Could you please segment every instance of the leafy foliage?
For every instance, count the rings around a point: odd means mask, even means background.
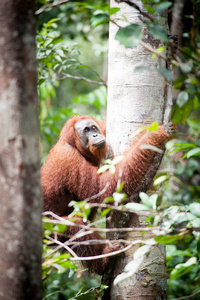
[[[143,29],[142,25],[134,24],[132,24],[124,28],[120,28],[117,33],[116,35],[116,39],[120,41],[120,43],[124,45],[125,47],[129,48],[136,47],[140,41],[143,35],[142,33],[142,29]]]

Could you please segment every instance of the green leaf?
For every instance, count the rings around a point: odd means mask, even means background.
[[[139,195],[141,199],[145,206],[149,208],[150,209],[156,209],[156,204],[158,196],[157,194],[152,194],[154,195],[149,196],[145,193],[143,192],[142,191]]]
[[[103,162],[105,162],[105,164],[111,164],[112,162],[112,160],[111,159],[107,159]]]
[[[112,7],[114,8],[110,8],[109,7],[108,12],[110,16],[118,12],[119,10],[120,12],[120,8]]]
[[[177,250],[177,247],[174,245],[167,245],[166,248],[166,254],[167,252],[166,256],[168,257],[172,257],[181,256],[193,257],[193,254],[191,253],[191,249],[183,250]]]
[[[159,126],[158,122],[155,122],[151,123],[151,125],[146,127],[143,127],[149,130],[150,131],[157,131],[158,130],[158,126]]]
[[[152,6],[146,5],[144,5],[144,8],[148,13],[153,14],[155,13],[155,8],[151,5]]]
[[[200,147],[196,147],[198,148],[195,148],[191,150],[187,153],[187,157],[189,160],[190,157],[200,155]]]
[[[154,194],[150,196],[149,200],[152,208],[155,209],[157,208],[157,204],[158,196],[157,194]]]
[[[121,182],[121,183],[116,190],[116,192],[120,193],[122,190],[124,186],[125,182]]]
[[[179,223],[190,221],[195,219],[195,216],[192,214],[188,212],[180,212],[176,214],[173,219],[173,222],[177,224],[181,224]]]
[[[179,207],[174,205],[170,207],[164,211],[164,216],[168,216],[169,218],[173,219],[177,212],[178,212],[179,208]]]
[[[187,225],[188,228],[193,227],[200,228],[200,217],[196,218],[190,221]],[[198,235],[199,237],[199,232]]]
[[[135,203],[131,202],[132,203],[128,203],[124,206],[128,209],[134,210],[138,211],[137,210],[139,211],[140,210],[149,210],[149,208],[145,205],[139,203]]]
[[[189,208],[191,213],[198,217],[200,217],[200,203],[191,203],[190,205],[189,203]]]
[[[173,75],[167,68],[163,67],[159,67],[158,70],[159,74],[163,76],[167,81],[172,82],[174,81]]]
[[[147,23],[147,27],[150,34],[154,37],[163,41],[167,43],[169,42],[166,30],[165,29],[163,26],[152,22],[148,22],[150,23]]]
[[[186,274],[190,273],[194,267],[195,264],[197,264],[197,258],[195,257],[190,258],[186,263],[176,265],[174,269],[172,270],[171,274],[170,279],[179,278]]]
[[[103,200],[103,204],[104,203],[114,202],[114,201],[113,197],[107,197]]]
[[[172,235],[174,236],[168,235],[164,235],[166,236],[157,236],[154,238],[156,242],[158,242],[160,244],[167,244],[165,245],[171,244],[175,244],[179,243],[182,238],[183,237],[181,237],[178,235]]]
[[[109,171],[109,167],[111,166],[107,165],[103,165],[105,166],[100,167],[97,172],[97,174],[105,173],[108,169]]]
[[[183,186],[183,182],[176,176],[171,176],[171,180],[176,182],[180,185]]]
[[[196,148],[196,145],[192,143],[175,143],[174,142],[173,147],[177,147],[173,149],[169,152],[169,156],[171,153],[175,153],[181,151],[182,151],[193,148]],[[186,155],[183,156],[183,158],[185,158],[187,154],[186,152]]]
[[[174,254],[176,250],[177,249],[175,245],[167,245],[166,248],[166,258],[174,256]]]
[[[49,220],[49,222],[45,222],[47,221],[43,222],[43,226],[44,230],[48,230],[52,231],[53,230],[53,226],[54,226],[50,219],[46,217],[44,217],[44,220]]]
[[[101,13],[99,13],[95,15],[93,14],[91,21],[91,24],[93,28],[94,28],[100,25],[108,22],[109,20],[109,19],[108,15],[104,13],[105,14]]]
[[[172,7],[172,2],[167,1],[162,3],[161,3],[157,6],[156,10],[159,14],[161,11],[168,9],[171,5]]]
[[[153,53],[152,54],[152,60],[156,58],[157,56],[157,54]]]
[[[181,69],[183,73],[187,73],[191,72],[193,67],[193,63],[192,60],[190,60],[184,63],[180,63],[180,69]]]
[[[158,195],[154,194],[150,196],[149,196],[145,193],[142,192],[139,194],[140,198],[146,207],[147,206],[150,210],[151,208],[156,209],[156,204],[158,197]]]
[[[188,117],[193,110],[194,106],[193,108],[193,101],[187,101],[183,107],[178,107],[180,108],[174,107],[176,108],[174,112],[173,121],[173,122],[177,124],[177,123],[181,123],[185,124],[185,121],[186,123]]]
[[[177,147],[177,145],[180,149],[184,150],[182,149],[188,149],[196,147],[196,144],[192,143],[183,142],[181,143],[175,143],[174,142],[173,147]]]
[[[149,201],[149,197],[146,193],[142,192],[140,192],[139,194],[141,201],[142,199],[143,204],[149,208],[151,208],[151,205]]]
[[[127,197],[128,196],[124,193],[115,193],[117,192],[113,193],[113,195],[114,201],[119,203],[123,202],[123,199],[124,201]]]
[[[157,186],[165,181],[169,179],[170,178],[166,175],[163,175],[155,179],[154,183],[152,184],[155,186]]]
[[[195,95],[193,100],[194,106],[195,111],[196,110],[200,107],[200,103],[199,98]],[[195,86],[197,83],[199,82],[195,83]]]
[[[60,20],[60,18],[54,18],[52,19],[45,24],[44,25],[45,28],[51,27],[53,23],[54,23]]]
[[[53,230],[57,232],[63,233],[67,232],[66,231],[67,226],[62,224],[57,224],[54,228]]]
[[[187,119],[187,123],[188,123],[190,127],[199,132],[200,132],[200,122],[196,119]]]
[[[114,165],[115,165],[122,161],[122,158],[123,160],[124,156],[117,156],[110,162]]]
[[[166,46],[162,46],[158,48],[155,50],[159,53],[161,53],[166,50]]]
[[[163,152],[164,151],[155,146],[147,144],[144,144],[140,146],[140,149],[148,149],[162,154]]]
[[[108,209],[104,209],[101,213],[102,218],[103,217],[107,215],[111,210],[111,208],[106,208]]]
[[[188,93],[185,91],[181,91],[178,95],[176,102],[179,107],[181,107],[188,101],[189,97]]]
[[[109,168],[110,173],[113,175],[115,172],[115,166],[114,165],[110,165]]]
[[[123,28],[120,28],[117,33],[115,38],[123,45],[128,48],[136,47],[142,38],[142,25],[134,24],[132,24],[128,26]]]

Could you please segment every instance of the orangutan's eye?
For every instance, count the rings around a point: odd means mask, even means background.
[[[84,130],[84,132],[89,132],[90,130],[90,128],[89,127],[85,127]]]
[[[94,125],[93,124],[92,129],[93,131],[97,131],[97,127]]]

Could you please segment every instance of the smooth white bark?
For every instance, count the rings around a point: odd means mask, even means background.
[[[108,59],[109,63],[108,72],[108,95],[107,118],[107,123],[108,139],[114,147],[115,154],[121,153],[126,149],[130,142],[130,137],[133,132],[145,125],[148,125],[155,121],[159,122],[163,122],[163,112],[166,93],[166,83],[163,77],[157,71],[158,67],[165,67],[166,63],[163,59],[159,57],[152,59],[152,54],[139,44],[136,48],[126,48],[122,45],[115,38],[118,28],[114,23],[110,22],[109,41],[109,50]],[[111,6],[116,7],[120,7],[118,14],[120,21],[116,21],[121,26],[127,26],[129,22],[141,24],[138,11],[124,3],[118,4],[112,0]],[[134,71],[138,66],[145,67],[142,71]],[[135,2],[141,6],[140,0]],[[152,45],[150,47],[156,47]]]
[[[156,121],[160,123],[168,121],[171,104],[171,87],[157,71],[159,67],[166,67],[166,62],[163,58],[159,57],[152,59],[152,53],[147,50],[140,44],[135,48],[126,48],[122,45],[114,38],[119,28],[111,21],[110,26],[108,66],[108,96],[107,119],[107,137],[114,150],[115,155],[120,154],[129,146],[133,138],[133,133],[142,127],[150,124]],[[110,299],[138,299],[166,299],[166,279],[165,256],[164,248],[155,246],[150,253],[148,257],[141,266],[138,272],[128,279],[119,283],[115,286],[111,285]],[[141,20],[142,16],[132,7],[124,3],[117,4],[115,1],[111,0],[111,7],[121,7],[114,22],[121,26],[125,26],[131,23],[141,24]],[[123,270],[123,268],[132,258],[133,253],[139,247],[136,247],[127,253],[124,257],[117,260],[113,271],[114,277],[119,272]],[[152,37],[145,31],[144,41],[155,49],[162,46],[162,43]],[[145,67],[141,72],[134,72],[135,68],[140,66]],[[133,239],[142,238],[133,234],[127,239]],[[141,1],[133,1],[141,7],[142,7]],[[166,19],[163,17],[163,24],[167,27]]]

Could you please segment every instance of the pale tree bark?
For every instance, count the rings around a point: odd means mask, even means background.
[[[40,179],[39,171],[40,167],[39,148],[39,132],[37,90],[35,32],[36,21],[34,16],[35,6],[35,0],[0,0],[0,7],[0,116],[0,193],[1,206],[0,213],[0,299],[13,300],[42,299],[41,278],[41,251],[42,247],[41,214],[41,198],[39,181]]]
[[[118,27],[114,22],[110,22],[108,68],[108,97],[107,120],[107,136],[108,140],[113,147],[115,155],[120,154],[130,145],[131,139],[133,139],[132,133],[144,126],[156,121],[160,123],[167,122],[168,116],[164,115],[165,107],[169,111],[171,104],[171,92],[170,87],[161,75],[156,71],[160,67],[166,67],[166,62],[163,58],[159,57],[152,59],[152,53],[147,50],[140,44],[135,48],[126,48],[119,43],[115,38]],[[139,247],[136,246],[123,256],[116,258],[111,276],[110,289],[110,293],[105,294],[104,299],[124,299],[135,299],[139,300],[144,299],[166,299],[166,277],[165,252],[163,247],[154,246],[135,275],[113,286],[113,279],[122,272],[125,266],[132,259],[134,251]],[[117,4],[115,1],[111,0],[111,6],[116,7],[120,7],[116,21],[119,26],[125,26],[131,23],[142,24],[142,15],[134,8],[124,3]],[[144,220],[145,216],[140,218],[136,215],[127,215],[113,213],[111,222],[107,224],[111,227],[136,226],[140,226],[140,222]],[[163,44],[152,37],[146,32],[142,41],[155,50]],[[130,235],[126,238],[134,240],[142,237],[139,233]],[[139,66],[146,67],[142,72],[134,72],[135,67]],[[163,14],[163,25],[167,28],[166,16]],[[142,9],[142,4],[139,0],[134,2]],[[115,236],[109,235],[109,238],[119,238],[119,236]],[[145,234],[145,239],[151,237]]]

